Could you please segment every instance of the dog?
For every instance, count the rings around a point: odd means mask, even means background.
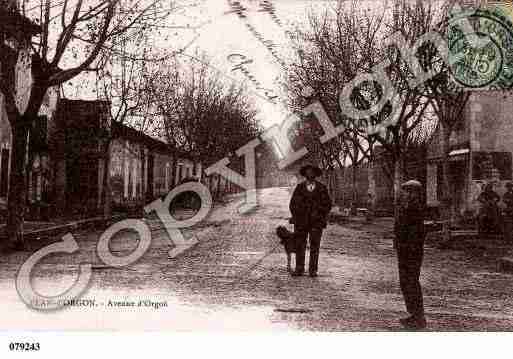
[[[291,265],[291,257],[292,253],[297,254],[297,242],[296,237],[294,232],[289,231],[286,227],[282,226],[278,226],[276,229],[276,235],[280,238],[280,242],[283,246],[285,250],[287,257],[287,269],[290,274],[292,272]]]

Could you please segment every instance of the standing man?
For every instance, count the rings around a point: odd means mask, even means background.
[[[315,179],[323,173],[318,167],[311,165],[307,165],[300,168],[300,173],[306,180],[298,184],[293,193],[289,207],[291,212],[298,244],[296,256],[296,270],[291,274],[294,276],[303,276],[305,269],[305,256],[307,237],[309,238],[310,244],[309,273],[311,277],[317,277],[319,251],[322,232],[327,224],[327,220],[332,204],[328,191],[325,185]]]
[[[395,237],[394,246],[397,252],[400,284],[407,310],[410,315],[408,318],[401,319],[400,322],[405,328],[415,330],[426,328],[426,322],[424,312],[422,289],[419,281],[423,257],[425,233],[424,224],[425,207],[422,202],[421,190],[422,184],[416,180],[411,180],[402,184],[402,195],[398,219],[395,225]]]

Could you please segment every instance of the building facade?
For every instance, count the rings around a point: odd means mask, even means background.
[[[85,212],[89,214],[102,211],[103,195],[103,187],[105,183],[105,171],[108,171],[110,191],[110,198],[115,209],[121,210],[142,206],[150,201],[165,195],[174,187],[186,180],[201,180],[202,167],[171,148],[165,143],[130,127],[110,120],[109,103],[101,101],[89,101],[61,99],[58,104],[54,121],[55,127],[50,136],[50,155],[55,177],[54,192],[57,199],[55,205],[68,213],[78,213]],[[108,147],[108,157],[104,154]]]
[[[449,167],[449,181],[450,191],[453,195],[453,201],[452,205],[455,215],[467,212],[474,213],[480,208],[477,199],[485,184],[492,183],[496,192],[502,197],[505,191],[505,184],[512,180],[513,126],[513,91],[473,91],[464,114],[465,118],[460,127],[451,133],[450,140]],[[437,129],[428,147],[427,168],[427,184],[426,189],[428,206],[439,207],[440,203],[442,175],[441,168],[442,164],[441,159],[440,133]]]

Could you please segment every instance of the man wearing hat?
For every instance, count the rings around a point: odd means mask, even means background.
[[[307,165],[300,168],[300,175],[305,177],[305,181],[298,184],[295,189],[292,196],[289,207],[291,212],[298,244],[296,256],[296,270],[291,274],[294,276],[300,276],[304,274],[305,268],[305,260],[306,242],[308,236],[310,243],[309,272],[310,277],[317,277],[319,251],[322,232],[327,224],[327,220],[332,204],[328,191],[325,185],[315,179],[323,173],[317,166]]]
[[[401,319],[400,322],[406,329],[422,329],[426,327],[426,322],[424,314],[423,297],[420,282],[420,274],[423,257],[425,233],[424,224],[425,207],[422,203],[422,198],[421,194],[422,186],[420,182],[416,180],[411,180],[402,184],[402,196],[399,211],[399,215],[395,225],[395,237],[394,246],[397,252],[400,284],[407,310],[410,315],[408,318]]]

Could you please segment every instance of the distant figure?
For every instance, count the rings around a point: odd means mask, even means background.
[[[425,230],[424,225],[425,207],[421,201],[421,183],[415,180],[411,180],[402,184],[402,196],[399,211],[399,216],[395,226],[395,237],[394,246],[397,253],[400,284],[407,310],[410,316],[399,321],[406,329],[423,329],[427,326],[424,311],[422,290],[419,282],[424,249]]]
[[[505,213],[504,224],[504,237],[506,241],[511,241],[512,237],[513,227],[513,183],[509,182],[506,185],[507,191],[503,196],[502,200],[506,207],[504,213]]]
[[[323,173],[317,166],[307,165],[300,169],[300,174],[307,179],[298,184],[293,193],[290,203],[290,209],[292,216],[292,220],[297,238],[296,268],[292,275],[295,276],[303,276],[305,268],[305,256],[307,237],[309,238],[310,245],[309,274],[312,278],[317,276],[319,251],[322,232],[327,224],[327,220],[332,204],[328,191],[325,185],[315,180]]]
[[[479,196],[477,200],[481,203],[481,207],[478,220],[478,229],[480,234],[487,233],[496,233],[499,226],[499,219],[500,217],[498,203],[500,199],[499,195],[493,190],[493,183],[489,183],[485,185],[484,189]]]

